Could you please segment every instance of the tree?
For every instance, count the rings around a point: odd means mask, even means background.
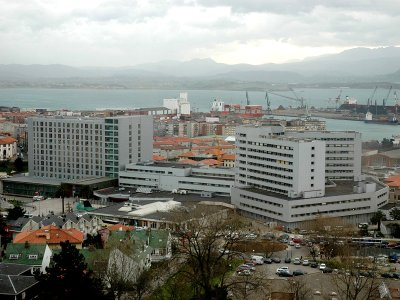
[[[332,286],[334,286],[338,292],[338,298],[345,300],[364,300],[375,299],[375,294],[378,288],[379,280],[378,282],[376,271],[376,264],[370,261],[366,258],[348,257],[346,259],[342,259],[342,263],[343,271],[336,274],[332,274],[331,278]],[[368,267],[371,271],[368,272],[364,271]]]
[[[26,212],[21,206],[17,204],[13,208],[9,208],[8,211],[7,219],[10,220],[17,220],[19,218],[24,216]]]
[[[378,230],[380,233],[380,225],[381,221],[386,220],[386,217],[384,213],[380,210],[376,211],[370,220],[372,224],[377,224],[378,226]]]
[[[50,267],[46,269],[47,273],[45,274],[36,274],[37,279],[41,281],[41,285],[39,298],[47,300],[48,299],[60,300],[75,299],[106,299],[102,292],[103,288],[102,282],[94,277],[92,271],[88,269],[83,256],[76,248],[68,242],[61,242],[61,252],[54,255],[53,263]]]
[[[62,214],[64,214],[64,208],[65,210],[64,204],[64,200],[67,195],[68,197],[68,192],[67,185],[62,183],[58,187],[55,194],[55,197],[61,197],[62,201]]]
[[[21,157],[19,157],[15,159],[14,164],[15,170],[18,172],[22,172],[24,169],[24,163]]]
[[[390,217],[394,220],[400,220],[400,209],[396,207],[394,208],[390,211]]]
[[[228,208],[224,209],[223,208],[197,204],[196,206],[182,208],[175,211],[172,215],[171,220],[177,224],[178,229],[176,233],[177,237],[175,247],[175,258],[174,263],[176,272],[173,277],[181,279],[178,282],[185,282],[187,287],[191,287],[192,298],[199,299],[226,299],[228,287],[234,285],[231,277],[227,275],[231,272],[235,261],[241,258],[234,250],[233,246],[236,242],[239,229],[243,226],[238,217],[231,212]],[[238,275],[236,278],[242,280]]]
[[[143,251],[145,245],[137,241],[131,239],[130,232],[126,231],[123,238],[117,233],[118,237],[110,236],[106,245],[103,250],[98,250],[92,261],[94,271],[97,277],[104,282],[106,291],[116,299],[126,298],[129,294],[136,300],[140,300],[150,290],[152,279],[152,273],[142,265],[143,258],[138,258],[138,253]]]

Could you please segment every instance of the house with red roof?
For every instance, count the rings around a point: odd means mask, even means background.
[[[32,244],[46,244],[52,249],[61,249],[60,243],[68,241],[77,248],[80,249],[82,248],[82,244],[84,240],[84,234],[80,231],[76,229],[72,228],[65,230],[53,225],[47,225],[40,229],[36,230],[31,230],[20,233],[15,236],[13,242],[15,244],[23,244],[27,243]]]
[[[0,161],[15,159],[17,155],[17,140],[11,137],[7,136],[0,136]]]

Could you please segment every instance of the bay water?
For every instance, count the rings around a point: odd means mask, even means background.
[[[163,98],[178,98],[180,92],[187,92],[191,107],[193,111],[205,112],[210,110],[213,100],[217,99],[229,103],[234,103],[245,105],[247,101],[245,91],[207,90],[184,90],[104,89],[61,89],[29,88],[2,88],[0,92],[0,106],[16,106],[22,109],[44,108],[50,110],[66,109],[71,110],[131,109],[149,107],[159,107],[163,105]],[[357,99],[359,104],[364,104],[372,95],[373,90],[367,89],[352,89],[344,87],[327,89],[310,88],[298,89],[294,91],[275,92],[287,98],[272,94],[269,94],[272,109],[276,108],[281,105],[285,107],[299,107],[299,102],[294,99],[304,98],[310,107],[324,108],[337,106],[334,100],[340,93],[343,100],[346,96]],[[362,132],[362,140],[380,140],[400,134],[400,125],[391,125],[369,124],[359,121],[325,119],[328,130],[352,130]],[[258,104],[266,108],[265,92],[259,91],[248,91],[250,104]],[[388,90],[378,89],[373,97],[380,104],[388,94]],[[387,105],[395,105],[393,91],[387,101]]]

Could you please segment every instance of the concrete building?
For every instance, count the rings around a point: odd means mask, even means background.
[[[155,162],[143,162],[145,163],[128,164],[124,170],[119,172],[119,183],[121,187],[131,188],[146,187],[163,191],[186,190],[187,192],[199,194],[206,192],[223,196],[229,196],[234,182],[234,170],[230,168],[211,168],[179,163]]]
[[[232,202],[245,216],[266,221],[276,221],[286,226],[297,227],[303,222],[319,215],[324,215],[332,217],[346,217],[348,221],[356,223],[368,221],[373,213],[388,202],[388,187],[374,178],[369,178],[361,175],[361,145],[359,145],[360,135],[354,132],[290,132],[286,133],[282,126],[240,126],[236,132],[236,145],[237,151],[236,162],[235,185],[232,189]]]
[[[29,172],[31,176],[66,180],[93,177],[101,177],[105,176],[114,178],[118,177],[118,173],[126,164],[131,163],[150,160],[152,155],[152,142],[153,132],[151,116],[125,116],[101,118],[80,118],[56,116],[57,117],[33,117],[28,119],[29,168]]]
[[[171,110],[178,115],[190,115],[191,111],[190,106],[190,104],[188,100],[188,93],[180,93],[180,94],[179,98],[175,99],[176,98],[168,99],[164,99],[163,102],[163,106],[166,108]]]

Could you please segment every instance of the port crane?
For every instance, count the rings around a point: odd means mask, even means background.
[[[376,86],[371,95],[368,99],[367,102],[367,106],[369,109],[369,106],[372,106],[373,102],[372,102],[376,92],[377,88],[377,86]]]
[[[288,99],[298,101],[296,102],[300,102],[300,108],[304,109],[305,107],[306,109],[305,100],[305,99],[301,97],[298,97],[296,93],[295,93],[293,89],[290,89],[293,93],[295,96],[296,97],[292,97],[284,95],[279,94],[272,91],[267,91],[267,93],[278,96]]]
[[[267,106],[266,113],[269,115],[273,114],[272,113],[271,107],[271,103],[268,95],[268,91],[266,91],[265,98],[265,99],[267,102]]]
[[[383,100],[383,107],[387,106],[386,105],[386,103],[389,97],[392,90],[392,86],[390,86],[390,88],[386,96]]]
[[[292,88],[291,90],[294,94],[296,98],[284,95],[279,94],[271,91],[266,91],[266,95],[265,97],[267,101],[267,112],[271,111],[272,113],[270,106],[271,103],[269,98],[268,95],[268,94],[272,94],[278,96],[292,100],[294,100],[300,102],[301,106],[300,108],[306,110],[306,119],[310,119],[310,115],[309,113],[308,106],[305,99],[301,97],[302,98],[299,98]]]
[[[250,102],[249,98],[248,91],[246,91],[246,105],[250,105]]]

